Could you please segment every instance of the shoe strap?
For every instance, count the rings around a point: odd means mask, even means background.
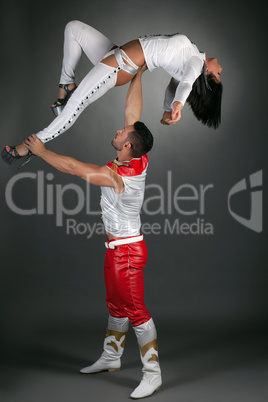
[[[8,147],[10,148],[8,152],[6,149],[6,152],[14,158],[16,158],[20,157],[20,156],[15,147],[16,146],[10,146]],[[13,156],[13,152],[14,150],[14,154]]]
[[[69,94],[74,90],[69,90],[68,86],[71,84],[59,84],[59,88],[63,88],[66,92],[68,94]]]
[[[53,106],[55,107],[60,106],[64,106],[65,102],[66,102],[66,98],[59,98],[53,103],[57,106]]]

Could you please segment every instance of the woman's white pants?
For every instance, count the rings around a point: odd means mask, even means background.
[[[115,44],[102,34],[93,28],[79,21],[71,21],[66,25],[64,37],[64,51],[62,68],[60,80],[60,84],[69,84],[74,82],[76,68],[83,51],[91,62],[95,65],[92,69],[81,82],[68,101],[64,109],[60,115],[56,117],[48,127],[37,133],[37,135],[42,142],[50,141],[70,128],[79,116],[88,105],[101,97],[110,89],[115,86],[118,72],[120,67],[113,68],[100,62]]]

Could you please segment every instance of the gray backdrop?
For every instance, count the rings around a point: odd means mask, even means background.
[[[267,240],[263,218],[263,230],[259,233],[243,225],[231,216],[228,206],[228,194],[235,184],[246,178],[247,189],[231,198],[231,210],[249,221],[251,211],[250,174],[267,170],[266,145],[266,63],[264,35],[266,21],[262,2],[236,2],[212,3],[208,0],[181,2],[171,0],[167,3],[156,1],[92,1],[37,2],[24,0],[7,2],[1,9],[1,42],[1,108],[2,146],[17,144],[28,135],[48,125],[53,117],[49,106],[57,98],[57,88],[61,65],[64,26],[70,20],[77,19],[92,25],[120,45],[143,34],[184,32],[209,57],[217,57],[223,68],[222,77],[223,86],[222,125],[218,130],[209,129],[197,121],[187,106],[183,109],[182,120],[172,128],[160,125],[164,91],[170,77],[162,71],[146,72],[143,77],[143,92],[144,104],[142,118],[154,134],[155,144],[151,153],[147,179],[146,208],[142,215],[146,233],[153,227],[154,232],[146,235],[149,257],[145,272],[145,298],[147,306],[160,330],[164,327],[171,331],[180,331],[186,324],[201,327],[216,325],[234,330],[239,327],[265,329],[268,310],[267,293]],[[2,345],[17,346],[34,340],[43,334],[54,334],[62,330],[67,337],[75,331],[77,339],[93,331],[93,327],[105,328],[107,316],[103,275],[104,247],[105,235],[98,232],[87,238],[86,225],[101,224],[100,216],[89,214],[86,207],[71,216],[64,214],[61,227],[56,224],[56,212],[49,214],[47,208],[57,207],[56,191],[66,189],[63,206],[70,211],[76,207],[81,194],[65,187],[69,184],[86,192],[86,185],[77,178],[60,173],[36,158],[21,171],[1,163],[1,268],[0,297]],[[110,143],[117,129],[124,125],[124,104],[127,90],[125,86],[113,90],[88,108],[70,130],[48,145],[49,149],[85,161],[103,165],[115,157]],[[25,215],[15,213],[7,203],[5,189],[17,177],[12,192],[12,202],[24,211],[38,207],[37,186],[44,191],[44,213]],[[87,200],[92,211],[99,211],[99,188],[90,188]],[[82,57],[77,73],[77,83],[92,66],[86,57]],[[71,218],[79,234],[67,229]],[[204,195],[204,204],[200,203],[202,186],[209,186]],[[193,198],[174,201],[177,196]],[[202,233],[203,226],[210,233]],[[260,182],[257,190],[262,191]]]

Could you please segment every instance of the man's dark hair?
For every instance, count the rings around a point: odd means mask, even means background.
[[[194,83],[192,89],[191,93],[187,99],[187,102],[190,106],[196,118],[209,127],[213,127],[215,129],[220,125],[221,121],[221,104],[222,94],[223,88],[221,83],[216,82],[212,74],[207,75],[207,83],[211,89],[208,89],[205,84],[204,74],[201,74]]]
[[[138,121],[134,123],[134,130],[136,131],[129,132],[128,137],[128,139],[132,146],[131,151],[132,157],[140,158],[141,156],[146,154],[152,149],[153,143],[153,135],[143,122]]]

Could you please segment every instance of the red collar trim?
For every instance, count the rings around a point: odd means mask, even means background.
[[[129,161],[128,161],[121,163],[116,160],[107,164],[107,167],[114,171],[116,173],[121,176],[128,176],[126,177],[141,175],[143,171],[147,168],[148,162],[148,155],[144,155],[140,158],[134,158]]]

